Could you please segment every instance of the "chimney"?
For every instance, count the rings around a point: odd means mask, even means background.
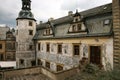
[[[51,17],[51,18],[48,19],[48,21],[51,21],[55,19]]]
[[[68,16],[70,16],[74,13],[71,11],[70,11],[68,12]]]
[[[113,55],[114,53],[113,58],[113,63],[114,69],[119,69],[120,71],[120,0],[113,0],[112,6],[113,18],[113,30],[114,34],[113,43]]]
[[[42,24],[44,22],[40,21],[39,24]]]

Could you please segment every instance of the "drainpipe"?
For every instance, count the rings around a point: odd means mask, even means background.
[[[35,50],[35,60],[36,66],[38,66],[37,63],[37,55],[36,46],[37,42],[38,41],[34,40],[34,44],[35,48],[34,46]]]

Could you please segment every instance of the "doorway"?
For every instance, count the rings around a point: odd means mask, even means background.
[[[101,46],[90,46],[90,63],[96,64],[97,65],[101,64]]]

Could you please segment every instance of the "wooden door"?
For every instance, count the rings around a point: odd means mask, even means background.
[[[97,64],[98,66],[101,62],[101,47],[99,46],[90,46],[90,63]]]

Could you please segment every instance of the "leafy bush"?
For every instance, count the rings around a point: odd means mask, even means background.
[[[84,70],[80,72],[74,76],[72,76],[68,78],[64,79],[67,80],[120,80],[120,70],[116,70],[108,71],[100,70],[98,66],[93,64],[87,64],[84,69]]]
[[[99,67],[96,65],[92,64],[88,64],[85,66],[85,70],[84,71],[88,73],[93,74],[97,73],[99,71]]]

